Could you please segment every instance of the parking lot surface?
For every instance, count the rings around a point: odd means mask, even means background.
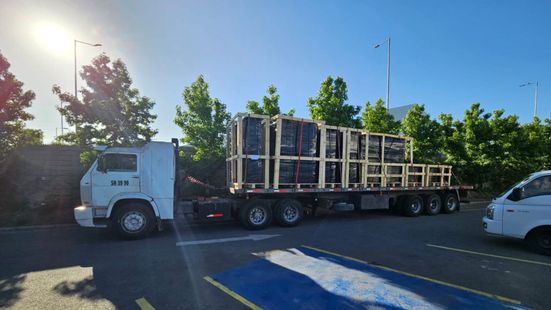
[[[483,233],[481,221],[484,204],[466,206],[460,213],[431,217],[407,218],[380,211],[357,214],[331,214],[306,219],[300,226],[292,228],[271,227],[261,231],[247,231],[236,223],[193,225],[177,222],[171,227],[144,240],[122,241],[105,230],[87,229],[78,227],[0,232],[0,308],[27,309],[63,309],[67,308],[128,309],[236,309],[255,308],[278,309],[363,308],[367,307],[432,309],[439,308],[502,308],[511,307],[545,309],[551,307],[551,258],[528,252],[521,241],[489,237]]]

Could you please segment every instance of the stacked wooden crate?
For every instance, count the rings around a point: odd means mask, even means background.
[[[226,143],[226,155],[228,183],[229,187],[238,188],[262,188],[266,189],[270,188],[269,170],[270,164],[270,117],[263,115],[238,113],[230,122],[227,128]]]
[[[417,164],[413,164],[413,141],[410,137],[370,132],[364,130],[326,125],[325,122],[282,115],[277,115],[271,118],[261,115],[239,113],[233,118],[228,127],[227,143],[228,181],[230,187],[237,189],[248,188],[252,189],[317,188],[323,189],[346,188],[409,187],[446,186],[451,184],[451,166]]]
[[[322,128],[326,125],[323,121],[319,121],[297,118],[285,115],[278,115],[271,118],[270,139],[272,145],[270,153],[271,157],[270,173],[273,189],[294,187],[298,188],[311,187],[319,187],[323,182],[323,173],[319,173],[320,169],[320,160],[323,155],[319,142],[324,140]]]

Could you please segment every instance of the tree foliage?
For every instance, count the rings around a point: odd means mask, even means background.
[[[132,87],[132,80],[125,64],[119,59],[112,62],[108,56],[101,54],[93,60],[91,65],[83,66],[80,76],[85,82],[85,86],[80,89],[82,100],[67,92],[62,92],[61,87],[54,85],[53,91],[64,104],[63,108],[58,108],[69,124],[76,127],[76,131],[58,137],[59,141],[75,144],[88,148],[95,144],[103,144],[111,146],[134,145],[149,141],[158,132],[149,126],[157,118],[151,111],[155,104],[150,98],[140,95],[138,89]]]
[[[226,105],[216,98],[211,98],[209,92],[208,85],[201,74],[195,82],[185,88],[183,92],[183,100],[188,109],[184,110],[181,106],[176,106],[176,112],[175,123],[182,129],[184,137],[180,140],[185,143],[189,143],[194,146],[195,150],[194,160],[198,160],[212,158],[223,158],[225,153],[223,143],[226,130],[226,125],[230,118],[230,114],[226,110]]]
[[[35,98],[35,93],[30,90],[24,91],[22,82],[17,79],[9,70],[10,64],[6,58],[0,52],[0,162],[14,149],[19,146],[26,144],[42,144],[42,131],[25,128],[25,122],[33,119],[34,116],[24,110],[32,106],[32,102]]]
[[[370,102],[366,102],[364,111],[362,115],[363,125],[365,130],[372,132],[393,134],[397,134],[400,129],[400,121],[395,121],[393,116],[389,112],[386,108],[383,101],[379,98],[374,105],[371,105]]]
[[[267,95],[263,96],[262,101],[262,107],[259,102],[252,100],[248,100],[246,108],[249,113],[265,115],[273,116],[281,113],[279,105],[279,100],[280,96],[277,93],[277,89],[274,85],[270,85],[267,90]],[[296,110],[293,107],[286,115],[293,116]]]
[[[317,96],[308,99],[307,104],[311,118],[318,120],[324,120],[327,125],[331,125],[348,127],[361,128],[361,121],[358,116],[361,108],[345,103],[348,99],[346,82],[340,77],[334,79],[329,75],[322,83]]]
[[[441,141],[440,136],[440,125],[428,115],[425,111],[424,105],[419,105],[415,104],[408,112],[401,125],[401,132],[405,135],[413,138],[414,140],[413,146],[414,158],[422,162],[431,163],[437,162],[440,155],[440,145]]]

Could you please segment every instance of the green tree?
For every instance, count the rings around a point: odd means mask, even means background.
[[[267,90],[267,95],[263,96],[262,101],[262,107],[259,102],[252,100],[248,100],[246,108],[249,113],[265,115],[273,116],[281,113],[279,105],[279,100],[280,96],[277,93],[277,89],[274,85],[270,85]],[[287,113],[287,115],[293,116],[295,112],[294,108]]]
[[[312,118],[318,120],[324,120],[329,125],[348,127],[361,128],[361,121],[358,116],[361,108],[344,103],[348,100],[346,82],[340,77],[334,79],[329,75],[322,83],[317,96],[312,98],[309,98],[307,104]]]
[[[482,185],[486,182],[491,171],[492,159],[489,151],[492,138],[492,128],[490,127],[489,120],[492,114],[484,112],[479,103],[474,103],[469,109],[465,111],[463,122],[463,137],[465,148],[466,162],[463,173],[466,179],[475,184]]]
[[[401,125],[401,132],[407,136],[412,137],[414,140],[413,147],[414,145],[414,159],[419,162],[426,163],[437,162],[440,154],[440,145],[441,141],[440,134],[440,125],[435,121],[431,119],[429,115],[425,112],[424,105],[415,104],[408,112]]]
[[[4,56],[0,52],[0,162],[15,148],[20,145],[36,142],[36,140],[30,142],[28,139],[30,131],[42,135],[42,131],[27,129],[25,127],[25,122],[33,119],[34,116],[24,110],[32,106],[32,102],[35,98],[35,93],[30,90],[24,91],[22,82],[17,79],[9,70],[10,64]]]
[[[371,105],[369,101],[365,104],[365,108],[362,117],[364,128],[365,129],[371,132],[381,133],[396,134],[399,132],[400,126],[400,121],[395,121],[393,116],[389,112],[384,105],[384,102],[379,98],[374,105]]]
[[[465,131],[463,122],[460,120],[454,120],[451,114],[442,114],[439,115],[440,125],[440,140],[439,144],[441,147],[441,153],[445,156],[445,163],[453,165],[456,173],[461,170],[461,168],[467,164],[467,155],[464,141]]]
[[[223,142],[226,130],[226,125],[230,118],[230,114],[226,110],[226,105],[222,103],[219,99],[210,97],[208,85],[201,74],[195,82],[185,88],[183,92],[183,100],[188,109],[184,110],[181,106],[176,106],[176,116],[174,122],[182,129],[184,137],[180,141],[193,145],[195,149],[195,154],[193,158],[195,161],[203,159],[214,158],[223,158],[225,153]]]
[[[134,88],[126,65],[119,59],[112,62],[108,56],[101,54],[93,60],[91,65],[84,66],[80,74],[86,85],[80,89],[82,100],[67,92],[63,92],[59,86],[53,85],[53,91],[64,104],[63,108],[58,108],[69,124],[76,127],[76,131],[59,137],[59,141],[80,145],[86,149],[89,155],[83,154],[80,158],[88,158],[92,155],[91,146],[95,144],[103,144],[111,146],[136,145],[149,141],[158,132],[149,126],[156,119],[156,115],[152,114],[151,110],[155,104],[150,98],[140,95],[138,89]]]

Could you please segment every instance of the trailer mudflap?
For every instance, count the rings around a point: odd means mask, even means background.
[[[212,199],[214,200],[194,201],[193,204],[193,208],[196,215],[196,220],[203,222],[215,222],[229,220],[231,219],[231,215],[232,201],[229,199]]]

